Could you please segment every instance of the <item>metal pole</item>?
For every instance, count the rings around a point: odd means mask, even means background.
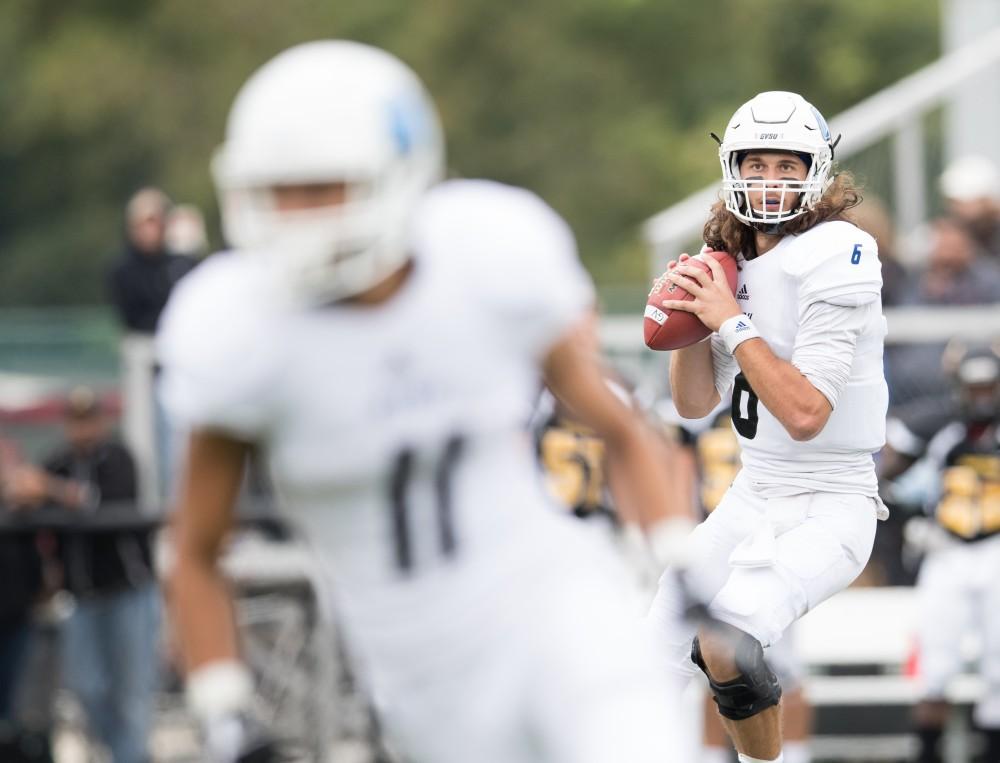
[[[921,118],[915,117],[902,125],[893,138],[893,173],[897,231],[904,237],[913,232],[926,218],[926,203],[924,130]]]
[[[964,81],[951,92],[945,114],[945,160],[949,161],[967,154],[985,155],[1000,166],[1000,144],[996,140],[996,127],[1000,122],[1000,64],[995,63]],[[947,54],[973,42],[1000,27],[1000,3],[995,0],[942,0],[942,31],[943,51]]]

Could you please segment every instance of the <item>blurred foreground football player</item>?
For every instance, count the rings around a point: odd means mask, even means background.
[[[444,166],[438,119],[421,84],[407,67],[383,51],[341,40],[299,45],[274,58],[247,81],[231,109],[225,142],[213,163],[228,238],[237,251],[212,257],[184,283],[168,308],[159,339],[168,405],[192,429],[175,526],[177,563],[171,582],[172,608],[187,663],[187,691],[215,760],[269,760],[266,747],[256,750],[245,715],[252,696],[251,678],[241,664],[225,583],[216,566],[250,443],[267,450],[281,503],[315,548],[336,589],[331,595],[393,748],[415,763],[678,761],[673,732],[663,721],[671,712],[666,676],[657,674],[651,642],[620,596],[627,575],[610,548],[546,507],[525,423],[541,378],[605,440],[623,500],[663,516],[670,489],[648,444],[652,435],[608,389],[591,351],[593,289],[578,260],[571,231],[555,212],[529,192],[484,181],[437,182]]]
[[[757,96],[736,111],[720,144],[724,191],[703,230],[706,247],[738,254],[741,269],[735,298],[719,266],[709,258],[713,277],[686,264],[686,254],[668,265],[667,277],[694,295],[691,301],[664,300],[664,306],[694,312],[713,332],[711,339],[672,353],[670,375],[673,400],[681,417],[697,419],[708,414],[732,388],[731,416],[742,449],[742,469],[716,509],[697,529],[691,539],[691,561],[683,579],[719,624],[694,628],[682,618],[686,598],[675,574],[664,574],[651,614],[674,671],[685,676],[702,669],[742,761],[781,761],[780,687],[761,650],[778,640],[793,621],[847,585],[861,572],[871,552],[877,517],[887,513],[880,501],[872,456],[883,444],[888,393],[881,369],[885,328],[880,299],[881,275],[875,240],[842,217],[860,198],[847,174],[832,174],[834,142],[820,113],[797,94],[768,91]]]

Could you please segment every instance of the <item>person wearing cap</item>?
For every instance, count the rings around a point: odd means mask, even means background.
[[[76,607],[64,631],[63,662],[66,683],[79,699],[85,711],[92,737],[108,747],[115,763],[142,763],[149,760],[147,741],[151,725],[157,666],[160,618],[160,597],[151,558],[147,532],[134,529],[67,533],[62,540],[67,588],[76,596]],[[98,396],[88,388],[79,387],[70,392],[64,409],[64,442],[44,461],[46,501],[90,517],[109,516],[108,512],[136,513],[136,472],[130,452],[112,437],[109,418]]]
[[[1000,259],[1000,172],[991,160],[982,156],[968,155],[955,160],[943,172],[939,181],[939,187],[948,214],[966,228],[979,247],[992,257]]]
[[[884,492],[891,495],[896,480],[923,457],[940,477],[924,506],[933,522],[925,527],[926,554],[917,581],[919,614],[917,622],[919,673],[922,695],[913,716],[921,747],[918,763],[941,761],[940,741],[951,712],[947,694],[950,682],[962,671],[964,659],[960,646],[967,633],[979,630],[982,646],[979,671],[985,688],[974,710],[975,725],[985,733],[987,753],[981,760],[1000,761],[1000,588],[995,583],[1000,564],[1000,360],[995,347],[960,348],[950,370],[954,393],[954,415],[932,432],[920,416],[890,419],[886,449],[879,463]]]

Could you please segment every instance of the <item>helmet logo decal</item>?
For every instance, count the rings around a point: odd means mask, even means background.
[[[428,119],[419,100],[408,94],[393,99],[388,106],[388,116],[389,128],[395,145],[400,155],[408,155],[415,146],[426,138]]]
[[[810,106],[813,115],[820,129],[823,139],[828,142],[831,140],[831,135],[828,124],[825,119],[815,107]]]

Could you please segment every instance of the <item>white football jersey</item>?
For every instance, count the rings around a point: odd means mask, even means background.
[[[530,192],[483,181],[452,181],[431,190],[415,217],[414,269],[399,293],[381,306],[342,303],[306,310],[287,298],[263,259],[248,253],[219,254],[209,259],[180,284],[166,311],[158,340],[166,403],[171,413],[189,427],[217,429],[265,446],[281,503],[321,553],[336,581],[346,626],[373,651],[395,649],[395,636],[424,632],[429,641],[461,611],[476,612],[491,598],[492,589],[521,566],[524,554],[549,555],[547,523],[557,519],[544,495],[526,423],[539,385],[539,360],[594,304],[593,286],[577,257],[572,233],[560,217]]]
[[[888,393],[883,371],[883,348],[887,325],[881,309],[881,268],[874,238],[847,221],[825,222],[799,235],[784,237],[775,248],[755,259],[741,261],[736,299],[775,354],[796,366],[830,402],[834,409],[822,431],[810,441],[794,441],[779,421],[761,404],[717,334],[713,336],[713,358],[716,368],[716,385],[722,397],[733,388],[732,419],[741,444],[743,467],[756,488],[770,495],[791,495],[806,491],[878,494],[872,454],[884,445]]]

